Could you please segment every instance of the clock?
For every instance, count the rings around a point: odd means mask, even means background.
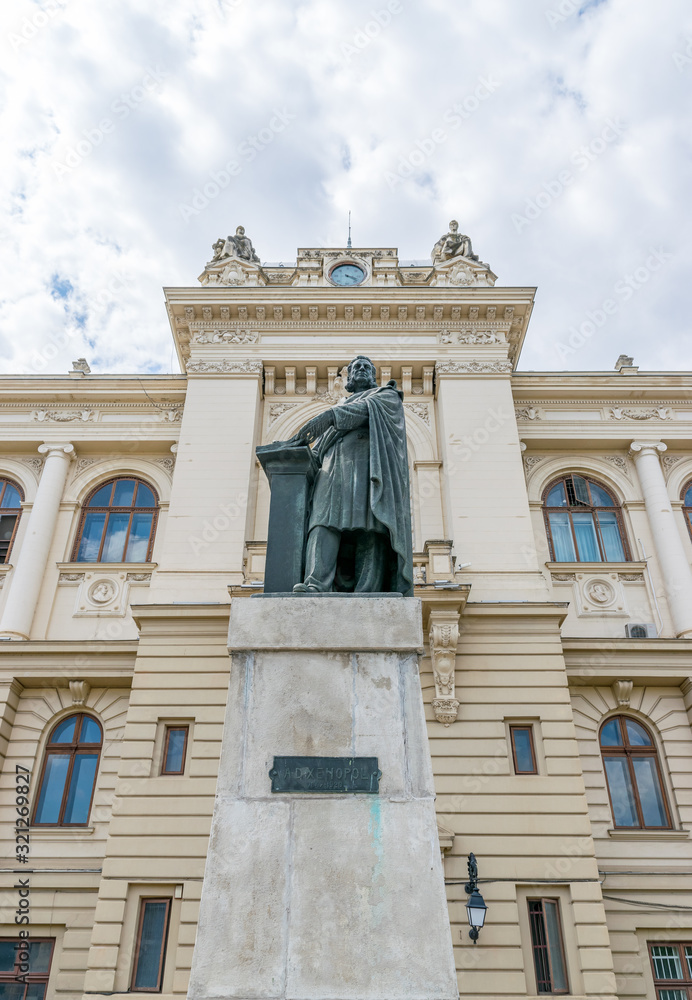
[[[332,283],[339,286],[351,286],[360,284],[365,279],[365,272],[363,268],[355,264],[349,263],[344,263],[333,268],[328,277]]]

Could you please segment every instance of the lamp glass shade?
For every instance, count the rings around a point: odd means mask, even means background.
[[[481,895],[478,890],[474,890],[468,900],[466,905],[469,925],[476,928],[482,928],[484,924],[487,907]]]

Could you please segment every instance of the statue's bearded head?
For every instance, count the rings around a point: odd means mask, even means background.
[[[456,220],[452,220],[449,224],[450,232],[455,234],[458,229],[458,223]]]
[[[377,387],[376,374],[376,370],[374,364],[366,356],[357,356],[348,366],[348,376],[345,388],[349,392],[360,392],[368,389]]]

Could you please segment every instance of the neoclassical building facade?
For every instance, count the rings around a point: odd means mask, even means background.
[[[611,372],[521,372],[518,366],[536,289],[502,286],[453,226],[427,261],[401,261],[395,248],[300,249],[294,262],[261,264],[244,232],[217,242],[197,286],[165,289],[166,305],[182,375],[93,375],[81,359],[67,375],[0,378],[0,748],[4,857],[0,937],[0,998],[73,1000],[124,993],[181,996],[187,991],[216,783],[229,677],[228,606],[262,591],[270,490],[254,454],[256,445],[290,438],[308,418],[345,397],[343,367],[356,353],[370,356],[383,383],[394,377],[404,390],[410,466],[415,584],[427,643],[420,670],[434,772],[451,930],[462,997],[586,996],[688,1000],[692,988],[692,375],[641,371],[624,356]],[[476,946],[469,939],[464,886],[470,852],[475,853],[488,914]]]

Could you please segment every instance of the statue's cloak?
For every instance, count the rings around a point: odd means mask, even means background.
[[[388,590],[409,596],[413,594],[412,567],[412,542],[409,479],[403,394],[392,384],[354,394],[333,409],[335,423],[316,442],[313,451],[321,466],[315,481],[312,498],[309,528],[321,525],[343,532],[360,530],[388,533],[391,549],[386,576]]]

